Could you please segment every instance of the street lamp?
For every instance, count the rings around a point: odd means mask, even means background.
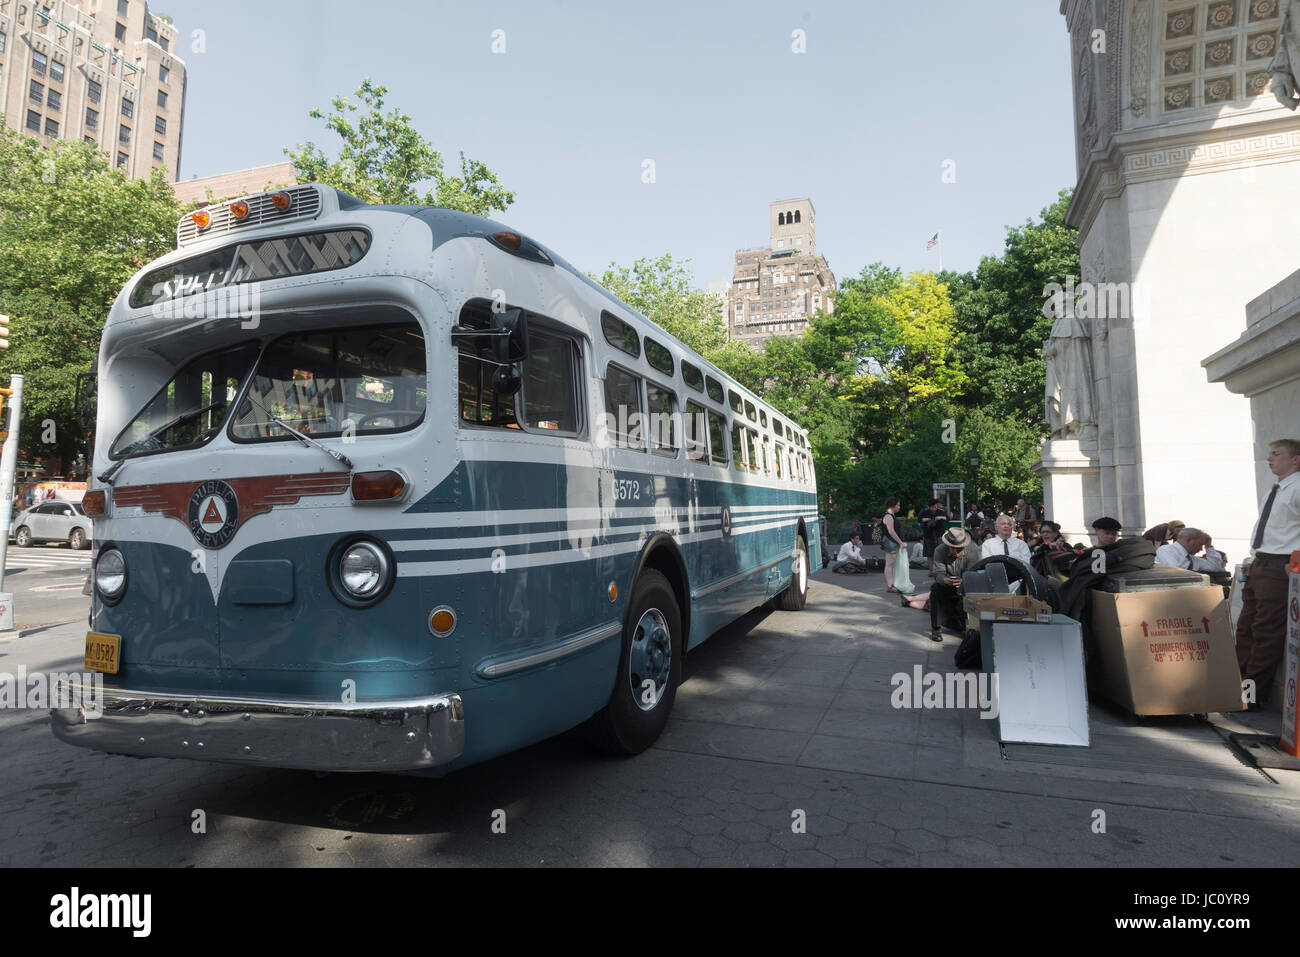
[[[973,500],[977,505],[979,501],[978,494],[978,471],[981,463],[981,459],[977,447],[973,447],[970,452],[968,460],[975,476]]]

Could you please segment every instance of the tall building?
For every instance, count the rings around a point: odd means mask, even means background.
[[[824,257],[816,255],[815,208],[807,197],[769,203],[769,246],[736,251],[732,283],[725,299],[731,335],[759,350],[772,335],[797,336],[802,333],[810,316],[818,311],[831,312],[837,283]]]
[[[96,145],[131,178],[145,178],[157,167],[174,183],[179,171],[186,78],[185,63],[175,55],[178,31],[172,23],[150,12],[145,0],[10,0],[0,3],[0,110],[8,127],[39,138],[72,140],[83,139]]]

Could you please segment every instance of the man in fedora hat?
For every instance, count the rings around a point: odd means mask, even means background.
[[[941,625],[959,632],[964,631],[965,617],[962,602],[962,577],[965,572],[974,568],[978,557],[969,534],[962,528],[950,528],[943,535],[934,553],[933,583],[930,590],[931,640],[942,641]]]

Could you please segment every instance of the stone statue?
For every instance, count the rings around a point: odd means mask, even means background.
[[[1053,438],[1087,439],[1094,435],[1096,426],[1091,335],[1086,321],[1070,315],[1056,319],[1042,354],[1046,365],[1046,413]]]
[[[1286,8],[1280,34],[1277,53],[1268,66],[1272,78],[1270,87],[1281,104],[1294,111],[1300,104],[1300,83],[1296,80],[1300,72],[1300,0],[1285,0]]]

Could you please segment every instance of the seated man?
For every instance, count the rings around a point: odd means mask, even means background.
[[[931,587],[929,603],[931,618],[931,629],[929,637],[934,641],[942,641],[941,627],[945,627],[960,633],[964,631],[965,623],[961,586],[963,573],[973,569],[977,559],[969,534],[964,529],[955,528],[946,530],[935,552],[933,574],[934,582]]]
[[[831,568],[831,572],[843,571],[854,571],[863,572],[867,570],[865,560],[861,552],[862,541],[859,534],[854,533],[848,542],[843,543]]]
[[[994,535],[985,541],[981,550],[981,559],[997,555],[1006,555],[1019,561],[1029,567],[1033,563],[1028,545],[1023,540],[1013,536],[1013,519],[1008,515],[1003,514],[998,517],[994,525]]]
[[[1109,517],[1101,517],[1092,524],[1098,546],[1105,546],[1114,545],[1119,539],[1122,526],[1116,519]]]
[[[1176,567],[1199,572],[1221,572],[1225,570],[1226,556],[1212,547],[1210,537],[1200,529],[1188,527],[1179,532],[1176,541],[1161,546],[1156,553],[1156,561]],[[1207,555],[1203,558],[1197,557],[1203,548]]]

